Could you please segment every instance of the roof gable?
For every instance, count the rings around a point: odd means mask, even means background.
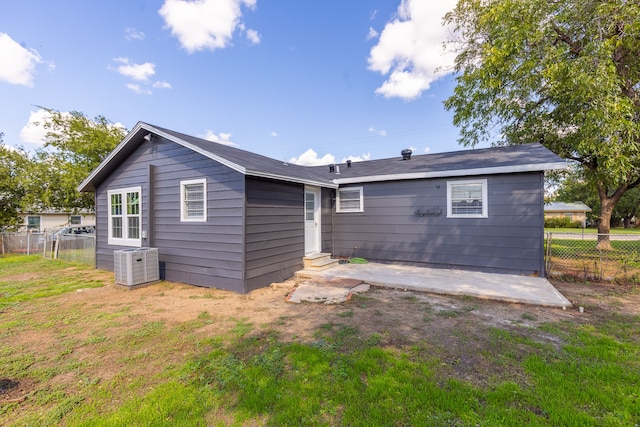
[[[410,160],[404,160],[400,157],[352,163],[350,169],[346,164],[336,165],[334,172],[330,172],[327,166],[318,166],[310,167],[291,164],[237,148],[213,142],[142,122],[138,122],[124,139],[78,187],[78,191],[92,191],[105,179],[130,155],[143,143],[154,143],[146,139],[149,134],[174,142],[245,175],[331,188],[335,188],[345,184],[410,179],[416,179],[539,171],[564,168],[566,164],[561,158],[539,144],[528,144],[412,156]]]

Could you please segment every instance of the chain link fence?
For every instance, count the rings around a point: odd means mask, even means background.
[[[75,262],[91,265],[95,265],[95,237],[92,235],[74,235],[47,233],[26,232],[18,233],[0,233],[0,243],[2,254],[40,254],[49,259],[61,259],[66,261]]]
[[[44,250],[45,233],[31,232],[20,232],[18,233],[2,233],[0,236],[2,254],[25,254],[29,255],[34,254],[42,254]]]
[[[636,283],[640,281],[640,234],[614,234],[604,235],[600,234],[562,233],[548,232],[545,244],[546,271],[548,276],[571,276],[586,280],[595,280],[614,281],[624,283]]]

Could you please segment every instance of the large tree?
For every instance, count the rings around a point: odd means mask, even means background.
[[[583,170],[584,177],[596,187],[601,207],[599,233],[609,234],[612,211],[623,195],[640,184],[640,5],[634,0],[459,0],[455,9],[444,19],[455,27],[455,39],[449,44],[457,49],[455,68],[458,73],[454,94],[445,101],[446,108],[454,111],[454,123],[461,128],[461,143],[468,147],[486,141],[496,144],[513,144],[539,142],[562,157],[575,161]],[[606,238],[599,242],[600,247],[607,247],[610,241]]]
[[[29,172],[31,164],[29,157],[25,151],[21,149],[17,149],[3,145],[2,140],[2,133],[0,133],[0,230],[17,226],[21,221],[20,214],[24,197],[27,191],[25,177]]]
[[[33,169],[33,182],[39,182],[42,186],[38,199],[42,206],[68,210],[94,209],[94,202],[93,195],[76,191],[78,185],[115,147],[124,137],[127,131],[124,127],[115,125],[103,116],[98,116],[94,119],[89,118],[80,112],[62,113],[51,109],[47,109],[51,116],[43,125],[47,131],[44,148],[38,151],[36,155],[38,167]]]

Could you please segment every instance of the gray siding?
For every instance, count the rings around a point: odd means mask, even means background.
[[[332,253],[333,251],[333,215],[335,191],[336,190],[323,188],[321,191],[321,252]]]
[[[302,268],[302,259],[304,255],[304,213],[303,208],[304,186],[297,184],[246,178],[246,292],[262,287],[267,286],[271,283],[285,280],[293,276],[294,272]]]
[[[245,184],[243,175],[174,143],[157,138],[153,143],[143,143],[96,189],[97,233],[97,268],[113,270],[113,251],[124,248],[108,244],[107,190],[142,185],[142,230],[149,232],[149,239],[143,239],[142,246],[153,246],[158,248],[166,280],[244,292],[244,200]],[[180,223],[180,180],[207,177],[207,221],[203,223]]]
[[[436,179],[363,184],[364,213],[357,214],[334,213],[333,223],[334,255],[363,257],[371,261],[393,263],[401,263],[434,267],[465,269],[479,271],[524,274],[543,274],[543,173],[530,173],[461,178],[454,179],[488,178],[488,218],[447,218],[446,192],[448,179]],[[440,215],[416,216],[417,209],[433,211],[438,208],[443,209]]]

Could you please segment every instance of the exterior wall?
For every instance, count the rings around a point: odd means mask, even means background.
[[[142,246],[158,247],[162,271],[166,280],[244,292],[244,200],[245,184],[243,175],[179,145],[157,137],[153,143],[144,142],[96,189],[97,234],[96,265],[100,269],[113,270],[113,251],[127,248],[108,244],[108,190],[136,186],[142,186],[142,232],[147,234],[148,238],[142,240]],[[180,181],[207,177],[207,222],[180,222]]]
[[[430,179],[410,181],[397,181],[363,184],[364,213],[334,213],[333,256],[351,256],[362,257],[375,262],[397,263],[423,266],[518,274],[544,274],[543,249],[543,174],[539,172],[529,173],[475,177],[488,179],[488,218],[447,218],[447,182],[455,179]],[[440,215],[416,215],[417,209],[434,212],[438,207],[443,211]],[[456,179],[471,179],[468,177],[460,177]]]
[[[246,292],[262,287],[267,286],[271,283],[285,280],[293,276],[294,272],[302,268],[302,259],[304,255],[304,185],[247,178],[246,183]]]

